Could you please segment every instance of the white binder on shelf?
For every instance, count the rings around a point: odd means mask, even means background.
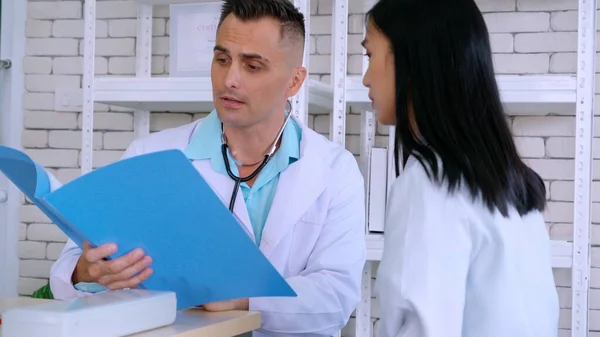
[[[369,176],[370,184],[369,198],[368,217],[368,228],[369,232],[384,232],[384,225],[388,184],[387,185],[388,175],[388,152],[387,148],[372,147],[371,151]]]

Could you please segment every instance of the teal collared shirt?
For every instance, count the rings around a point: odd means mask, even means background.
[[[280,146],[278,150],[259,174],[251,188],[245,182],[240,185],[253,229],[257,246],[261,241],[262,233],[274,198],[280,174],[292,163],[299,159],[300,153],[300,144],[302,133],[301,128],[291,117],[283,132]],[[189,159],[196,160],[209,159],[213,170],[228,177],[221,150],[221,123],[214,109],[197,128],[184,152]],[[228,152],[228,158],[232,172],[237,176],[240,172],[231,156]]]

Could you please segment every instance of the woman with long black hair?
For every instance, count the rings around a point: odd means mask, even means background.
[[[403,336],[426,337],[552,337],[558,334],[558,300],[552,272],[550,242],[543,217],[546,191],[542,179],[521,160],[509,129],[496,84],[488,33],[483,17],[473,0],[380,0],[366,15],[367,33],[363,43],[370,60],[364,81],[380,124],[396,126],[396,167],[404,168],[389,193],[385,229],[385,248],[378,272],[376,289],[381,312],[380,337]]]

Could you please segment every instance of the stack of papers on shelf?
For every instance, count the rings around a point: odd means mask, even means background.
[[[152,257],[153,275],[139,286],[149,290],[175,291],[178,310],[212,302],[240,298],[275,296],[296,296],[294,291],[260,251],[236,219],[180,150],[169,150],[147,154],[119,161],[82,176],[52,192],[48,172],[21,151],[6,147],[0,147],[0,170],[64,232],[79,246],[86,240],[95,246],[115,242],[120,250],[110,258],[115,259],[139,247]]]

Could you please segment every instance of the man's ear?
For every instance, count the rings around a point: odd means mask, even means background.
[[[286,95],[287,97],[291,97],[296,95],[300,89],[307,76],[307,72],[306,68],[302,67],[298,67],[291,71],[293,71],[293,75],[288,88]]]

